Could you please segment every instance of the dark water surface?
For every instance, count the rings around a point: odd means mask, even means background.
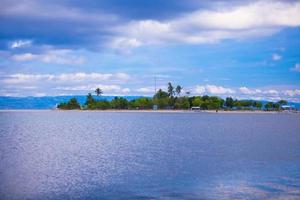
[[[42,111],[36,112],[0,112],[0,199],[161,199],[300,199],[300,114],[242,114],[186,113],[126,113],[92,112],[68,112]]]

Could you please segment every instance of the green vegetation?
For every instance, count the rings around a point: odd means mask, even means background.
[[[105,100],[95,100],[91,94],[90,92],[87,96],[87,99],[85,103],[83,108],[86,109],[94,110],[101,109],[103,110],[111,108],[111,103],[109,101]]]
[[[81,109],[81,107],[76,98],[74,98],[70,99],[67,103],[62,103],[57,106],[57,108],[62,109],[68,110],[77,109]]]
[[[169,82],[168,84],[167,91],[164,91],[160,88],[153,97],[143,97],[135,99],[130,101],[123,97],[116,97],[110,101],[106,100],[98,100],[93,97],[90,92],[87,96],[86,101],[82,107],[75,98],[70,99],[68,102],[59,104],[56,108],[63,109],[77,109],[94,110],[117,109],[152,109],[154,105],[159,109],[174,109],[187,110],[193,107],[204,110],[253,110],[280,111],[282,105],[287,105],[288,102],[284,100],[281,100],[277,102],[267,102],[263,107],[263,103],[259,101],[247,100],[238,100],[228,96],[224,101],[222,98],[215,96],[194,96],[190,97],[190,92],[185,92],[186,95],[181,96],[182,91],[183,87],[179,85],[175,87]],[[97,96],[101,96],[103,92],[100,88],[96,88],[95,92]]]
[[[129,102],[129,107],[127,108],[132,109],[152,109],[153,105],[153,100],[150,98],[143,97],[141,98],[140,98],[133,100]]]
[[[111,107],[114,109],[127,109],[129,104],[126,98],[120,97],[115,97],[111,102]]]
[[[281,109],[281,106],[286,105],[289,103],[285,100],[281,100],[275,103],[273,102],[268,102],[265,106],[265,110],[270,111],[277,111]]]
[[[197,96],[191,97],[189,98],[191,103],[193,107],[199,107],[203,110],[218,110],[222,108],[224,104],[224,100],[218,97],[214,96],[209,97],[211,96],[203,95],[205,96]]]
[[[175,103],[175,109],[190,109],[190,105],[189,98],[187,97],[178,97],[180,98],[176,98]]]

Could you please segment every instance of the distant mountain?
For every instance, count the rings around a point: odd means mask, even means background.
[[[294,102],[288,102],[288,105],[295,107],[296,109],[300,109],[300,103]],[[267,101],[261,101],[263,105],[263,106],[269,102]]]
[[[57,104],[61,103],[62,102],[66,102],[72,98],[76,98],[80,103],[80,104],[84,104],[86,100],[86,96],[81,95],[83,96],[56,96],[34,97],[6,97],[0,96],[0,109],[51,109],[55,108]],[[94,96],[94,98],[99,100],[100,99],[112,100],[115,96]],[[124,96],[127,100],[131,100],[142,97],[143,96]],[[300,103],[289,103],[289,105],[293,105],[298,109],[300,109]],[[262,101],[263,105],[268,101]]]
[[[300,109],[300,103],[290,102],[289,105],[291,106],[295,106],[295,108]]]
[[[56,105],[62,102],[65,102],[74,97],[81,103],[79,104],[84,104],[86,100],[86,96],[55,96],[35,97],[6,97],[0,96],[0,109],[47,109],[51,109],[55,108]],[[95,99],[102,99],[111,100],[116,96],[94,96]],[[125,96],[123,97],[129,100],[135,99],[140,97],[142,96]]]

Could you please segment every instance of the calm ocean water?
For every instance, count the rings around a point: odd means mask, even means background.
[[[193,113],[126,113],[92,112],[36,112],[25,111],[21,112],[0,112],[0,199],[149,199],[300,199],[300,114],[237,114]]]

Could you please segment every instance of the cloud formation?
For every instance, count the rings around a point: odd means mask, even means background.
[[[64,82],[68,83],[73,82],[71,83],[78,82],[85,82],[102,81],[119,82],[123,82],[127,81],[131,78],[128,74],[124,73],[114,73],[116,74],[108,73],[89,73],[79,72],[77,73],[64,73],[55,75],[53,74],[20,74],[22,73],[3,76],[1,80],[4,83],[9,84],[32,83],[36,81],[40,81],[45,82],[45,81],[58,82]]]
[[[299,96],[300,96],[300,89],[296,89],[292,90],[286,90],[285,89],[284,94],[290,97]]]
[[[18,41],[13,41],[11,45],[10,44],[10,48],[14,49],[19,48],[26,46],[30,46],[32,43],[32,41],[30,40],[16,40]]]
[[[54,88],[55,90],[69,92],[74,92],[72,91],[81,92],[91,92],[95,90],[95,88],[100,88],[104,91],[106,92],[106,96],[108,94],[123,94],[131,92],[129,88],[123,88],[119,85],[111,84],[113,85],[97,84],[92,84],[90,85],[83,85],[72,87],[58,87]]]
[[[236,91],[230,88],[222,87],[224,86],[210,85],[204,85],[206,86],[197,85],[194,91],[195,93],[200,94],[208,94],[217,95],[228,94],[232,94],[236,93]]]
[[[135,91],[139,93],[148,94],[150,94],[154,92],[154,88],[148,87],[142,87],[135,90]]]
[[[240,87],[239,90],[242,94],[251,95],[260,94],[263,92],[261,90],[257,89],[250,89],[246,87]]]
[[[272,60],[274,61],[278,61],[282,59],[282,56],[278,54],[276,54],[276,53],[272,55]]]
[[[144,45],[167,43],[184,43],[191,44],[212,43],[227,39],[241,39],[253,37],[258,37],[271,35],[285,27],[295,27],[300,26],[300,2],[285,2],[259,1],[249,4],[232,7],[220,8],[217,10],[201,10],[180,16],[172,20],[160,21],[151,19],[147,20],[132,21],[127,24],[114,29],[120,36],[115,38],[112,42],[111,47],[116,48],[124,48],[127,44],[127,49]],[[138,45],[132,45],[133,40]]]
[[[0,11],[0,15],[4,20],[0,23],[1,27],[6,27],[2,32],[3,38],[7,39],[12,38],[14,42],[17,37],[20,41],[12,46],[16,47],[20,46],[33,38],[37,44],[46,44],[58,47],[67,48],[80,48],[97,49],[110,48],[122,50],[127,53],[133,48],[139,47],[143,45],[173,43],[195,44],[212,43],[228,39],[242,39],[254,37],[261,37],[271,35],[286,27],[299,27],[300,23],[300,2],[294,1],[246,1],[242,3],[237,3],[234,1],[228,4],[215,2],[215,3],[188,1],[184,3],[173,2],[168,4],[160,2],[161,9],[141,7],[145,14],[150,9],[151,13],[146,16],[122,16],[123,12],[116,8],[120,12],[115,12],[114,7],[111,9],[106,9],[106,3],[89,3],[81,4],[75,3],[71,4],[67,1],[60,1],[59,5],[48,1],[34,1],[30,0],[25,2],[12,0],[13,1],[4,1]],[[173,14],[168,17],[160,17],[158,13],[163,16],[164,9]],[[172,6],[177,8],[178,14],[172,13]],[[140,5],[136,1],[135,5]],[[128,11],[131,9],[127,6]]]
[[[131,91],[129,88],[124,86],[131,78],[128,74],[124,73],[89,73],[80,72],[76,73],[47,74],[25,74],[21,73],[8,75],[4,75],[0,76],[0,83],[2,86],[0,89],[0,96],[36,96],[36,94],[40,94],[44,93],[50,96],[53,95],[60,95],[85,94],[89,92],[93,92],[95,88],[99,87],[103,89],[106,95],[113,94],[115,95],[120,94],[126,94]]]
[[[66,65],[78,65],[83,64],[85,60],[83,56],[78,56],[70,54],[73,52],[70,50],[65,49],[61,49],[59,50],[50,50],[42,54],[24,53],[12,55],[11,58],[12,60],[21,62],[34,61],[38,61],[46,63],[50,63]]]
[[[0,76],[0,84],[3,86],[0,90],[0,96],[35,96],[39,94],[56,95],[84,95],[89,92],[93,92],[98,86],[102,89],[106,95],[143,95],[152,96],[154,93],[154,86],[141,86],[143,85],[130,84],[132,80],[139,77],[132,77],[126,73],[89,73],[79,72],[77,73],[45,74],[18,74],[4,75]],[[240,99],[269,100],[274,101],[282,99],[295,102],[300,102],[300,88],[282,88],[278,87],[264,88],[250,88],[245,86],[239,87],[227,87],[220,85],[207,84],[205,85],[197,85],[189,87],[184,87],[185,89],[182,94],[185,94],[185,91],[190,91],[192,95],[208,95],[219,96],[223,98],[230,96]],[[165,85],[158,85],[157,89],[161,88],[165,91],[167,89]],[[143,83],[142,80],[134,80],[137,82]]]
[[[227,87],[215,85],[197,85],[194,87],[192,87],[192,95],[213,95],[220,96],[224,98],[229,96],[240,99],[246,99],[265,100],[276,101],[281,99],[285,99],[289,101],[300,102],[300,89],[290,89],[286,88],[284,89],[280,89],[275,87],[271,88],[249,88],[244,86],[237,88]]]
[[[116,25],[116,23],[120,23],[119,17],[112,13],[108,13],[103,10],[88,9],[84,9],[84,6],[73,4],[75,5],[68,4],[68,2],[63,0],[58,2],[48,1],[37,1],[33,0],[23,1],[18,1],[14,0],[8,1],[4,0],[1,4],[0,13],[0,29],[2,38],[9,44],[17,39],[22,41],[34,39],[36,45],[50,45],[56,48],[64,48],[73,49],[77,48],[100,49],[104,40],[113,33],[107,33],[108,27]]]
[[[291,68],[291,71],[298,72],[300,72],[300,63],[298,63],[294,65],[295,66]]]

